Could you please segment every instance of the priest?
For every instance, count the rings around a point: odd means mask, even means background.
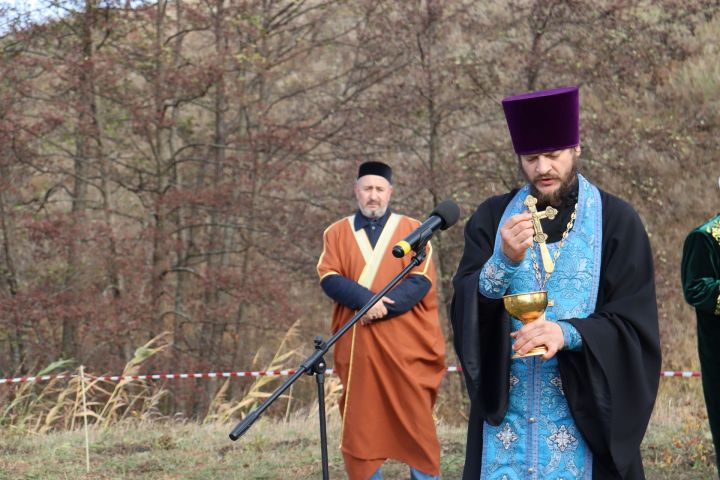
[[[598,188],[577,171],[580,153],[579,88],[566,87],[506,97],[502,102],[512,142],[526,183],[519,188],[483,201],[466,224],[464,252],[453,280],[454,292],[451,313],[455,348],[461,362],[471,403],[463,479],[644,479],[640,448],[657,394],[661,358],[652,254],[646,231],[637,213],[628,203]],[[504,310],[503,296],[539,291],[546,292],[548,301],[544,316],[525,325]],[[543,355],[523,356],[544,347]]]

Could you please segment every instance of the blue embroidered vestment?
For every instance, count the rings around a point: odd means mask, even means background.
[[[556,357],[545,362],[537,356],[512,360],[510,371],[510,397],[507,414],[497,427],[484,422],[481,479],[505,480],[526,479],[590,479],[592,474],[592,454],[576,426],[565,398]],[[594,311],[598,293],[602,239],[602,205],[598,189],[578,174],[579,183],[575,222],[562,247],[554,271],[545,287],[550,304],[546,311],[546,320],[559,322],[565,338],[565,349],[578,350],[582,348],[582,340],[575,327],[561,319],[586,318]],[[500,298],[504,295],[540,290],[529,251],[519,264],[513,262],[502,253],[500,234],[498,229],[493,254],[484,266],[480,275],[480,293],[487,298]],[[530,190],[527,185],[518,191],[505,210],[499,225],[504,224],[510,216],[526,211],[523,202]],[[561,242],[547,245],[553,257]],[[519,320],[512,318],[512,331],[518,330],[522,325]],[[544,278],[540,254],[536,251],[541,277]]]

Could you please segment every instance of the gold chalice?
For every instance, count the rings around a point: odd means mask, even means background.
[[[547,295],[546,291],[530,292],[503,296],[504,307],[511,315],[519,319],[523,324],[527,324],[539,318],[543,317],[548,303]],[[517,353],[512,356],[513,359],[545,354],[548,351],[546,346],[542,345],[532,349],[524,355],[518,355]]]

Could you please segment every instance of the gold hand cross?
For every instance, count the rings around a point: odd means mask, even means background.
[[[552,273],[554,270],[554,264],[546,244],[547,236],[542,230],[540,219],[545,218],[552,220],[557,215],[558,211],[549,205],[543,212],[538,212],[536,207],[537,203],[537,199],[533,195],[528,195],[524,202],[532,216],[533,226],[535,232],[534,241],[539,244],[544,270],[547,273]]]

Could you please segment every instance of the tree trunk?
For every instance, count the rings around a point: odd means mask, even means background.
[[[2,256],[3,262],[0,266],[2,275],[3,290],[6,290],[9,296],[13,298],[18,294],[18,284],[17,273],[13,257],[12,240],[13,223],[7,212],[5,194],[4,190],[0,190],[0,228],[2,231]],[[11,365],[16,367],[22,365],[25,360],[24,346],[22,332],[20,328],[20,323],[18,318],[8,319],[7,325],[11,329],[7,334],[8,347],[10,355]],[[0,173],[2,179],[9,179],[8,167],[0,166]],[[14,373],[9,371],[7,373],[2,367],[3,375]]]
[[[84,281],[81,247],[82,237],[86,232],[86,218],[88,206],[88,191],[91,161],[98,158],[99,133],[97,123],[97,109],[95,103],[94,66],[93,68],[94,53],[93,35],[97,11],[96,0],[86,0],[81,29],[81,57],[78,61],[78,83],[79,87],[77,107],[78,111],[76,139],[76,149],[74,157],[74,181],[72,207],[72,219],[74,228],[77,233],[69,246],[68,258],[69,274],[67,280],[68,288],[77,289],[79,284]],[[65,316],[63,320],[61,353],[64,358],[75,358],[79,355],[78,332],[81,325],[81,318]]]

